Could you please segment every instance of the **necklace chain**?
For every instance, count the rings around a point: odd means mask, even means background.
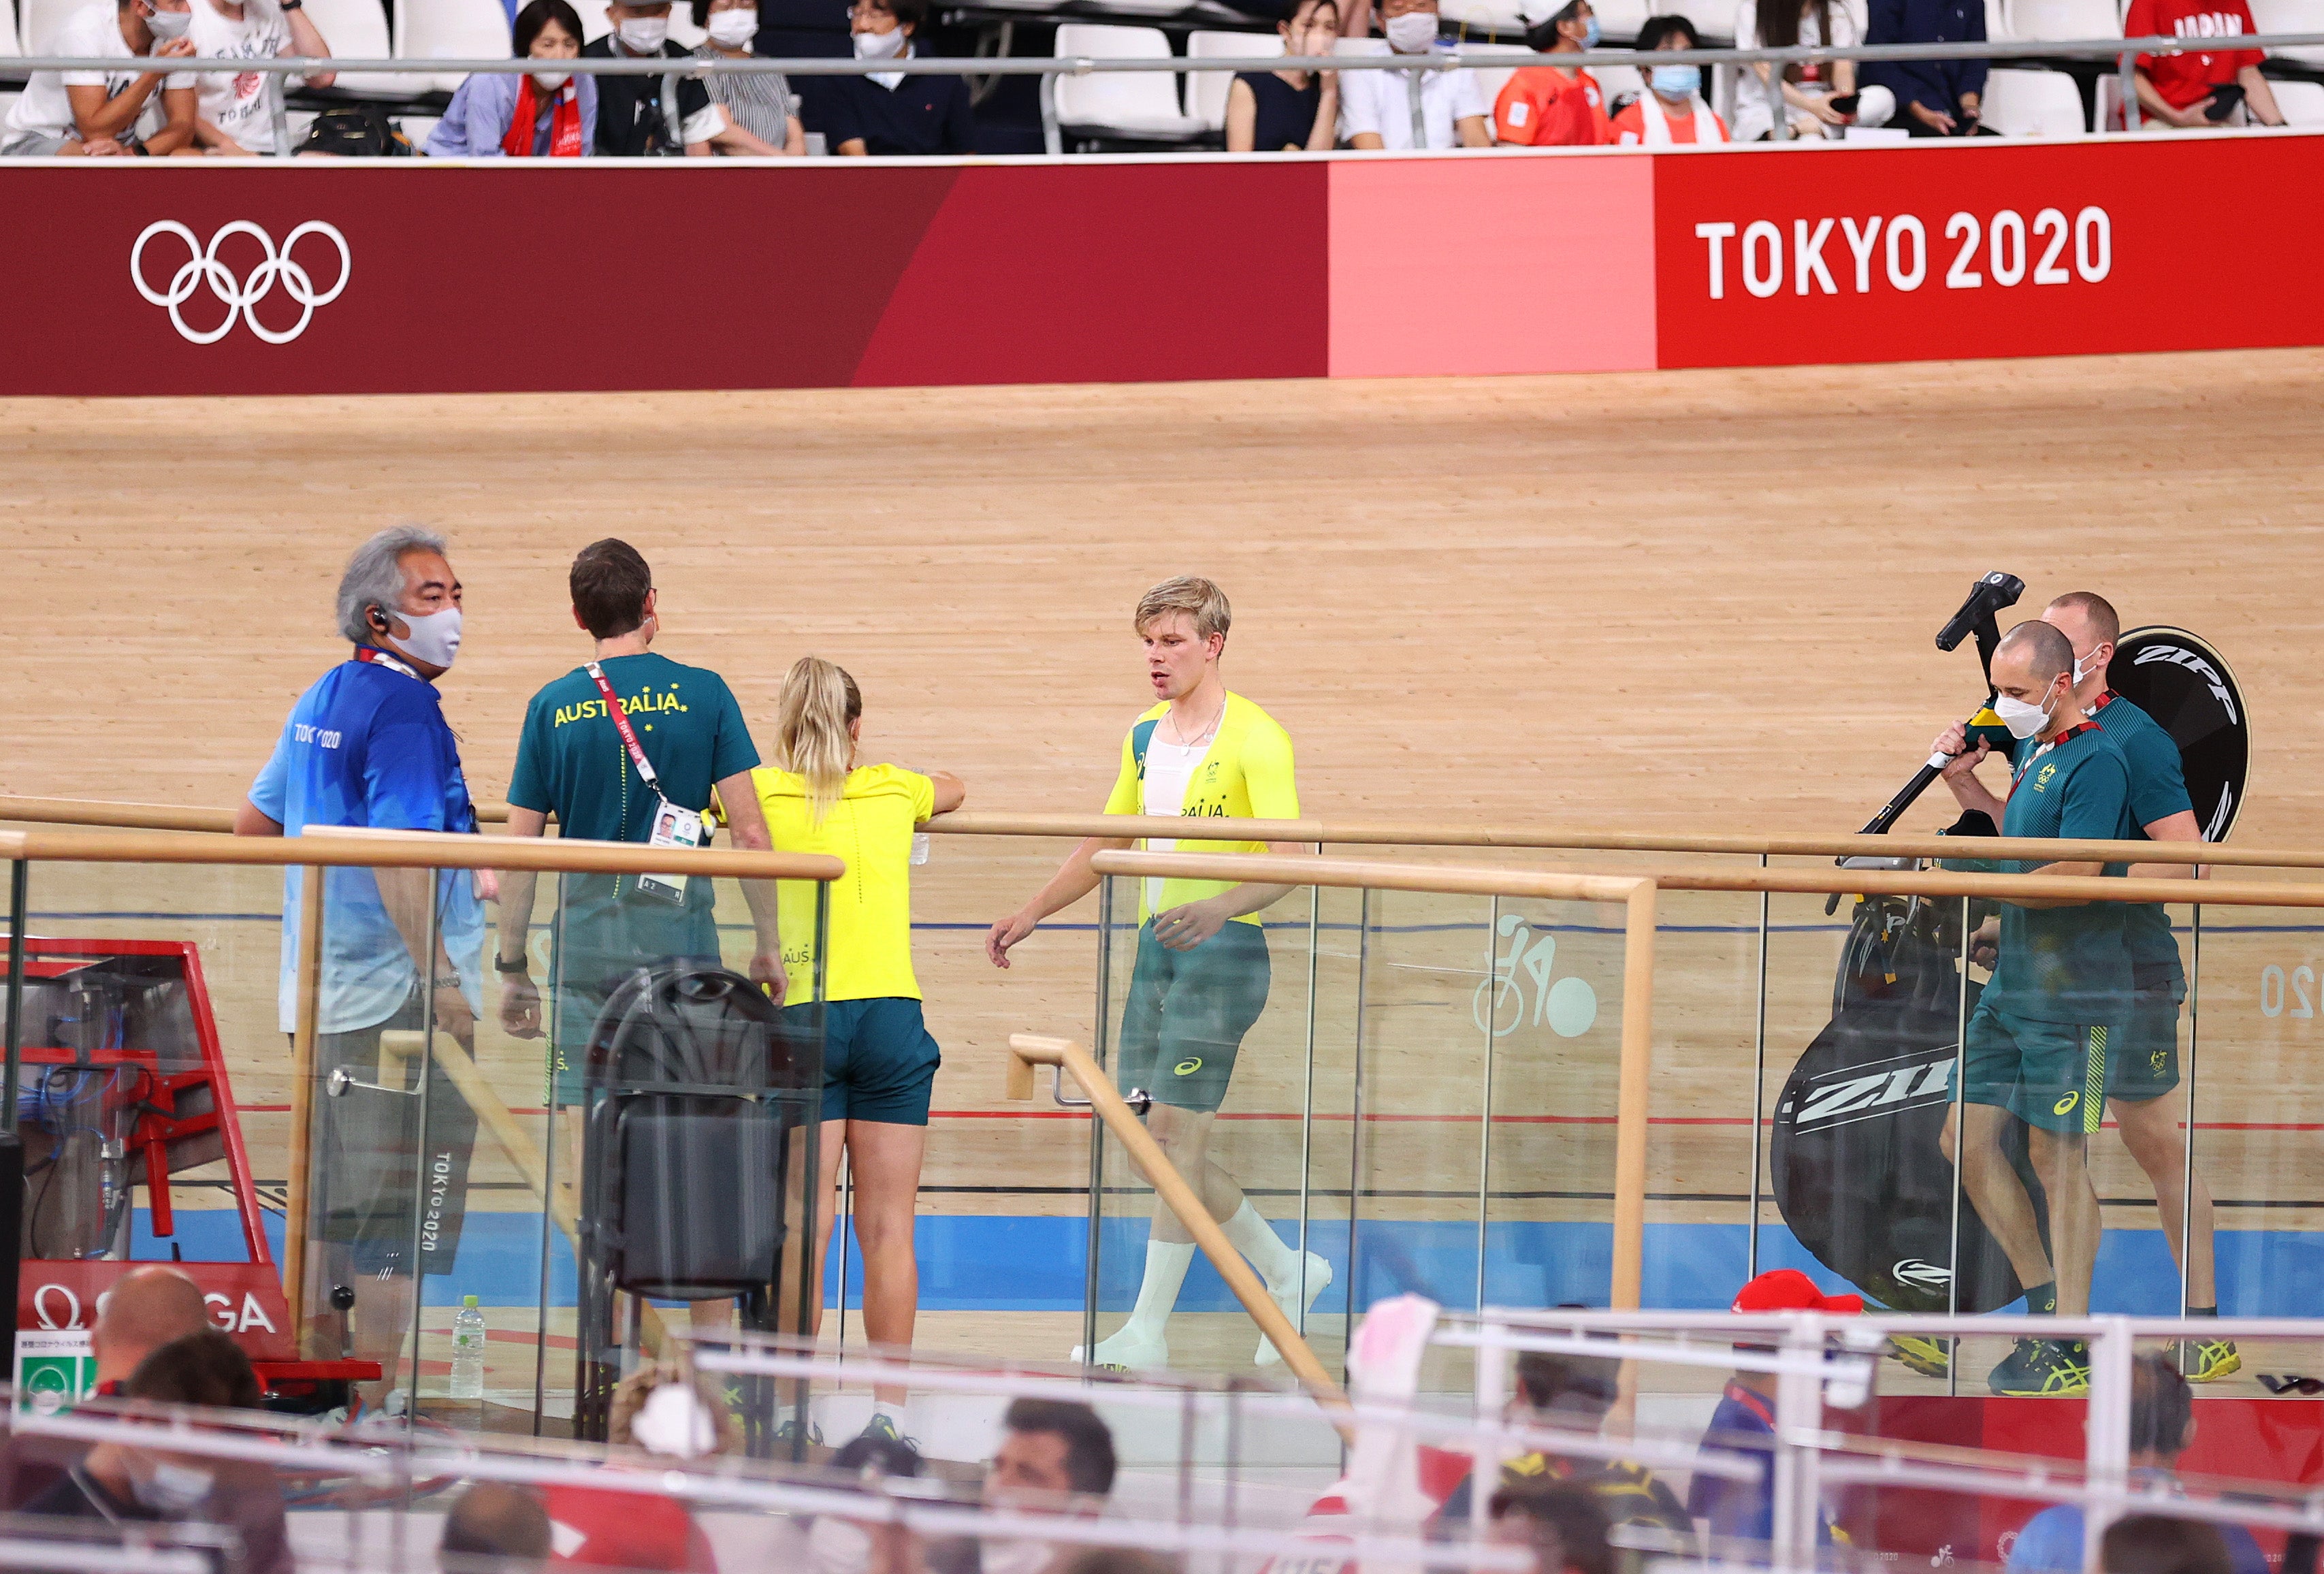
[[[1213,737],[1222,719],[1227,701],[1222,698],[1220,707],[1209,724],[1194,737],[1189,738],[1179,726],[1174,708],[1168,718],[1179,745],[1188,747]]]

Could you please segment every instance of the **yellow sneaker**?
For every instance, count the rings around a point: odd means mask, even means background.
[[[2205,1383],[2219,1381],[2240,1370],[2242,1364],[2236,1347],[2231,1340],[2214,1338],[2191,1338],[2175,1341],[2172,1361],[2190,1383]]]
[[[1942,1378],[1949,1375],[1951,1352],[1950,1338],[1902,1333],[1890,1335],[1889,1354],[1909,1370],[1926,1376]]]

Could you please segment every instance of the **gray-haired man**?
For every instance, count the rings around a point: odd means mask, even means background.
[[[451,667],[461,640],[461,590],[438,535],[410,526],[375,534],[352,555],[338,589],[337,625],[355,650],[302,694],[235,819],[238,835],[299,835],[316,825],[474,833],[477,823],[435,682]],[[429,1077],[426,1132],[420,1130],[420,1097],[356,1087],[319,1100],[310,1237],[328,1244],[326,1282],[353,1285],[355,1355],[382,1363],[390,1384],[410,1316],[415,1254],[422,1273],[448,1273],[460,1233],[475,1114],[438,1069]],[[473,1050],[474,1016],[481,1008],[483,915],[476,881],[468,871],[334,868],[326,873],[315,1075],[320,1080],[342,1067],[364,1084],[379,1081],[382,1032],[434,1024]],[[278,1006],[281,1031],[295,1030],[302,870],[287,869]]]

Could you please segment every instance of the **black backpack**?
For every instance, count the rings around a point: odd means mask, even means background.
[[[414,153],[410,143],[380,106],[363,104],[331,107],[318,113],[297,153],[351,157],[410,157]]]

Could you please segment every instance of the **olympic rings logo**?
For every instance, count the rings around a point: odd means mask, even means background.
[[[171,219],[150,224],[134,241],[130,260],[134,284],[145,301],[166,309],[180,336],[197,345],[214,344],[226,336],[240,318],[263,342],[285,345],[303,334],[317,309],[338,298],[351,277],[351,254],[346,238],[335,226],[320,221],[308,221],[292,229],[279,252],[268,232],[250,221],[231,221],[217,231],[205,248],[188,227]],[[188,247],[189,260],[178,267],[165,290],[156,291],[148,282],[142,267],[143,252],[155,236],[174,236]],[[326,292],[317,292],[312,277],[292,256],[297,245],[310,235],[327,239],[338,250],[339,272],[337,282]],[[263,250],[263,259],[244,281],[217,259],[220,248],[228,237],[238,234],[254,237]],[[189,326],[180,309],[203,285],[227,308],[223,322],[206,331]],[[286,329],[273,330],[261,322],[255,308],[280,282],[285,294],[301,308],[296,322]]]

